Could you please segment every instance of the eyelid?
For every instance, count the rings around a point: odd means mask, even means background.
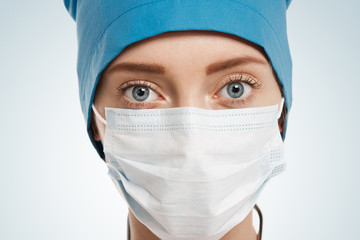
[[[146,80],[136,79],[134,80],[128,81],[122,84],[118,87],[116,88],[119,90],[124,91],[129,88],[135,86],[145,86],[149,88],[157,93],[161,92],[160,88],[155,84],[151,82]]]
[[[236,73],[238,74],[231,75],[227,78],[227,82],[223,85],[225,86],[227,83],[234,82],[243,82],[247,83],[254,88],[258,88],[261,87],[261,81],[256,79],[255,77],[249,74],[240,73]]]
[[[159,87],[155,84],[150,81],[146,80],[136,79],[134,80],[128,81],[124,83],[117,87],[117,89],[121,95],[121,101],[122,101],[131,108],[136,108],[145,107],[143,108],[149,107],[156,103],[159,100],[155,100],[147,102],[146,101],[142,102],[138,102],[134,100],[128,99],[128,98],[125,94],[128,89],[135,86],[144,86],[150,88],[150,90],[155,92],[159,97],[160,98],[164,98]]]
[[[232,82],[243,82],[247,83],[253,88],[258,89],[256,88],[261,88],[262,84],[262,80],[256,78],[250,74],[246,73],[232,72],[234,73],[226,74],[225,76],[221,77],[221,80],[216,85],[214,90],[212,91],[212,95],[213,95],[217,94],[220,90],[228,84]]]
[[[249,103],[256,93],[255,94],[255,90],[260,89],[262,86],[262,80],[256,78],[249,74],[245,73],[240,73],[236,73],[228,74],[223,77],[216,86],[220,86],[221,87],[216,87],[217,91],[213,94],[211,95],[214,97],[214,101],[215,101],[220,104],[231,108],[238,104],[245,105]],[[240,82],[244,84],[247,84],[251,89],[251,90],[246,96],[238,98],[227,98],[219,96],[220,92],[229,84],[234,83],[236,82]]]

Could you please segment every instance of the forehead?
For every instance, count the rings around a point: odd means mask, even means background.
[[[193,62],[200,62],[207,58],[210,62],[217,59],[227,59],[233,57],[238,57],[242,55],[257,58],[266,62],[269,62],[267,55],[261,46],[234,35],[224,33],[215,31],[193,31],[176,31],[163,33],[134,43],[126,47],[108,66],[108,68],[117,63],[124,61],[140,61],[144,62],[148,61],[155,62],[162,62],[166,64],[176,59],[177,60],[191,58]]]

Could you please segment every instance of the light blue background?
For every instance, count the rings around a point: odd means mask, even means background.
[[[0,115],[0,140],[1,156],[0,179],[0,239],[8,240],[13,239],[125,239],[127,207],[107,174],[107,168],[93,148],[87,136],[79,102],[76,69],[77,38],[75,24],[66,11],[61,0],[57,1],[42,0],[34,1],[2,1],[0,9]],[[360,239],[358,226],[360,213],[360,159],[359,155],[360,115],[360,46],[360,19],[359,14],[360,2],[356,0],[343,1],[325,0],[294,0],[288,11],[288,33],[293,62],[293,106],[291,110],[286,142],[286,156],[288,163],[286,172],[270,181],[261,196],[259,205],[264,215],[264,240],[277,240]]]

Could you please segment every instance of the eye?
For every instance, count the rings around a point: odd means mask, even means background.
[[[236,82],[231,82],[224,86],[219,92],[219,96],[223,98],[229,98],[229,97],[233,99],[245,98],[251,93],[252,89],[252,88],[249,84],[242,82],[238,81]]]
[[[125,91],[125,96],[130,99],[133,100],[141,102],[143,102],[147,100],[150,101],[154,100],[158,98],[158,94],[150,88],[146,86],[138,85],[133,85],[135,86],[128,87]]]

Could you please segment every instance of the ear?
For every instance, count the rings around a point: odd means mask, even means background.
[[[97,130],[93,130],[93,134],[95,142],[96,141],[101,141],[100,135],[99,135]]]
[[[284,126],[282,125],[284,125],[281,119],[279,119],[278,122],[279,129],[281,133],[283,132],[284,128]]]
[[[281,114],[281,115],[278,120],[278,126],[281,133],[284,131],[285,125],[286,111],[287,113],[286,109],[286,105],[284,101],[283,108]]]
[[[92,131],[93,137],[94,140],[97,141],[101,141],[101,140],[100,136],[99,131],[96,124],[94,114],[92,111],[91,113],[90,126]]]

